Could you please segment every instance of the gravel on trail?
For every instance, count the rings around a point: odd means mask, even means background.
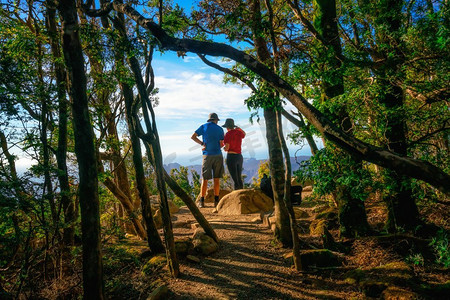
[[[259,214],[231,216],[219,216],[213,213],[212,203],[201,209],[201,211],[212,225],[220,240],[220,250],[206,257],[200,255],[201,261],[197,263],[186,260],[181,261],[180,269],[181,273],[179,277],[168,281],[169,299],[332,299],[361,299],[361,294],[354,287],[330,277],[326,277],[321,274],[297,272],[292,268],[292,259],[283,258],[291,250],[282,248],[274,242],[272,231],[255,219]],[[177,222],[195,223],[194,218],[186,208],[182,208],[177,215]],[[193,229],[185,228],[174,228],[175,240],[192,236]]]

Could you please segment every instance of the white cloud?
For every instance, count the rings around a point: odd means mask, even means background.
[[[226,85],[222,83],[222,78],[221,74],[214,74],[184,71],[179,73],[177,77],[157,76],[155,80],[156,85],[159,89],[159,104],[155,109],[158,118],[190,118],[201,117],[202,120],[211,112],[217,112],[220,116],[226,114],[241,113],[248,110],[244,105],[244,101],[250,94],[249,89],[244,88],[234,85]]]
[[[261,125],[255,122],[252,126],[248,120],[250,113],[243,101],[252,93],[247,87],[223,83],[223,74],[212,68],[203,64],[197,56],[188,54],[184,59],[176,58],[171,53],[172,59],[155,60],[155,84],[159,91],[159,104],[155,109],[164,162],[166,163],[177,162],[187,165],[194,164],[201,164],[201,148],[190,139],[193,132],[202,124],[206,122],[209,113],[216,112],[221,120],[218,125],[222,125],[226,118],[233,118],[236,124],[243,128],[247,133],[247,137],[244,139],[242,148],[244,157],[267,158],[268,152],[262,113],[260,111]],[[296,127],[284,120],[283,124],[285,136]],[[231,62],[224,61],[220,58],[209,57],[210,60],[224,66],[231,65]],[[300,147],[288,144],[292,156]],[[288,111],[294,107],[288,102],[286,107]]]

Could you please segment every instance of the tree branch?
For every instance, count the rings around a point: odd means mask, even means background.
[[[131,6],[115,1],[111,3],[114,10],[125,14],[151,33],[159,42],[162,49],[197,53],[214,56],[221,56],[229,58],[244,65],[250,70],[256,73],[278,90],[281,94],[297,108],[324,137],[357,158],[365,160],[393,170],[398,173],[428,182],[443,192],[450,194],[450,175],[428,162],[400,155],[390,151],[368,144],[347,134],[336,126],[314,107],[288,83],[253,57],[227,44],[176,38],[170,36],[153,21],[145,18]]]

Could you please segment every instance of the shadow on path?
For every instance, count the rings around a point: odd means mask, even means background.
[[[291,266],[291,260],[285,259],[281,256],[289,250],[277,248],[270,244],[273,238],[272,232],[261,225],[251,222],[249,216],[242,216],[230,218],[214,215],[207,219],[213,219],[212,224],[221,242],[219,251],[208,257],[204,257],[199,264],[183,261],[180,277],[169,282],[171,293],[170,299],[324,299],[348,299],[352,297],[357,298],[360,294],[348,284],[327,278],[323,278],[310,274],[296,272]]]

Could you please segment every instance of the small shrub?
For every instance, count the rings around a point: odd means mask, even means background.
[[[406,259],[406,262],[415,266],[424,266],[424,259],[421,253],[416,253],[418,254],[413,254],[409,255]]]
[[[437,258],[436,261],[437,263],[442,265],[446,268],[450,267],[450,256],[449,239],[447,233],[442,229],[440,230],[439,230],[436,236],[432,240],[430,244],[433,248],[436,253]]]

